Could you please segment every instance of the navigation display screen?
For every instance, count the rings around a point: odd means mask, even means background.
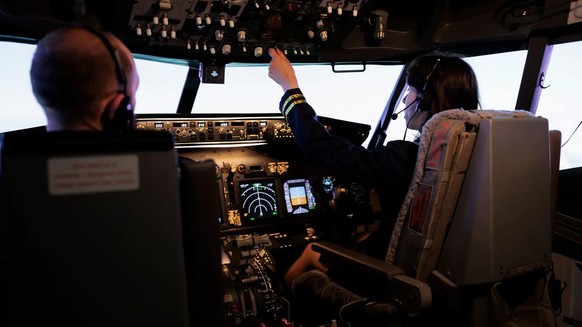
[[[283,181],[283,187],[286,209],[287,213],[295,215],[308,213],[312,211],[316,210],[316,202],[312,190],[312,181],[309,179],[299,178],[301,179],[291,179]]]
[[[257,180],[245,180],[239,182],[240,201],[242,208],[241,218],[246,222],[255,222],[266,219],[276,217],[279,215],[277,202],[278,199],[276,186],[274,179],[259,179]]]

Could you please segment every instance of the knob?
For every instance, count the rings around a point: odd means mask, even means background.
[[[231,53],[231,45],[227,44],[226,44],[224,45],[223,45],[222,49],[222,53],[225,55],[227,55]]]
[[[254,49],[254,53],[255,57],[260,57],[263,53],[263,48],[261,47],[257,47]]]
[[[223,38],[224,34],[222,30],[216,30],[215,33],[215,37],[217,41],[221,41]]]
[[[246,38],[246,32],[241,30],[237,34],[237,38],[239,42],[243,42]]]

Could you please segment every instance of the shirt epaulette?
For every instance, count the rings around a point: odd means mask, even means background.
[[[300,90],[301,89],[295,89],[291,89],[285,92],[280,104],[280,110],[287,120],[288,115],[295,105],[307,102]]]

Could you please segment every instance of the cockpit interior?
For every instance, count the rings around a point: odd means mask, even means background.
[[[444,260],[429,281],[412,282],[402,273],[355,256],[350,261],[333,246],[350,244],[354,234],[372,229],[383,214],[375,191],[351,179],[350,172],[336,174],[309,160],[299,148],[287,119],[275,107],[251,112],[221,107],[226,94],[215,97],[213,106],[220,107],[220,112],[192,110],[203,86],[228,83],[228,67],[263,67],[265,74],[270,61],[268,48],[279,48],[295,67],[327,66],[337,75],[363,71],[372,66],[401,67],[414,57],[437,50],[458,52],[470,57],[518,51],[527,51],[514,109],[529,111],[535,117],[515,115],[528,124],[519,134],[535,143],[530,149],[525,142],[507,143],[503,150],[520,148],[513,153],[528,170],[531,162],[548,161],[544,166],[531,167],[524,179],[540,174],[535,183],[515,186],[515,193],[539,186],[543,192],[534,191],[525,198],[515,195],[514,202],[547,198],[548,203],[531,205],[544,215],[519,222],[523,237],[505,233],[517,225],[480,224],[448,227],[460,234],[480,228],[491,232],[455,238],[456,242],[482,241],[488,249],[475,252],[457,250],[466,246],[448,242],[443,251],[454,258],[483,256],[485,263],[473,263],[490,274],[477,282],[469,281],[477,272],[460,277],[473,293],[484,279],[489,287],[493,275],[501,280],[551,266],[552,251],[580,257],[582,246],[580,228],[580,209],[570,195],[580,182],[580,167],[564,172],[557,208],[549,199],[554,178],[550,174],[551,137],[545,119],[535,115],[552,46],[582,40],[582,1],[548,0],[449,0],[443,1],[329,0],[40,0],[22,1],[0,0],[0,41],[34,44],[48,32],[63,26],[85,25],[111,32],[123,42],[137,59],[189,67],[176,107],[135,115],[134,128],[137,132],[170,134],[175,163],[186,173],[189,163],[212,163],[203,183],[197,184],[198,177],[187,179],[190,191],[204,201],[195,204],[206,209],[167,214],[183,223],[186,262],[165,271],[170,274],[184,268],[182,279],[188,287],[177,301],[189,309],[172,311],[187,318],[174,320],[167,326],[198,326],[209,320],[227,326],[350,326],[349,322],[301,316],[295,308],[312,305],[293,296],[283,280],[284,274],[309,243],[336,244],[319,250],[348,272],[356,261],[364,267],[363,279],[383,277],[398,285],[397,295],[381,293],[381,299],[389,298],[398,308],[405,307],[406,323],[421,325],[429,321],[413,318],[424,304],[426,288],[430,284],[430,300],[447,307],[458,294],[454,270]],[[403,69],[393,84],[386,88],[386,103],[376,123],[370,124],[318,115],[318,119],[331,135],[349,140],[353,144],[373,150],[383,145],[407,87]],[[479,199],[489,199],[491,212],[509,206],[501,199],[514,196],[500,186],[513,167],[493,164],[480,166],[481,171],[507,169],[506,175],[495,175]],[[464,139],[478,136],[470,126],[487,126],[492,145],[498,137],[515,138],[503,131],[508,116],[483,116],[481,125],[466,121],[459,125]],[[496,261],[519,262],[494,246],[490,239],[502,239],[506,247],[529,244],[528,262],[509,267]],[[40,146],[28,138],[9,147],[7,135],[5,155],[21,155],[32,149],[44,154]],[[220,264],[201,273],[193,262],[206,260],[214,250],[220,255]],[[214,292],[208,303],[192,303],[195,293],[206,286]],[[24,296],[19,296],[18,315],[33,315]],[[127,321],[121,304],[117,302],[119,322],[107,321],[111,327]],[[93,147],[101,157],[118,139]],[[567,303],[582,309],[582,297],[578,290]],[[563,209],[556,237],[551,216]],[[476,150],[506,158],[477,141]],[[20,326],[20,317],[8,314],[7,326]],[[565,308],[575,322],[582,323],[582,316],[573,309]],[[482,177],[472,166],[464,176],[472,180]],[[16,171],[25,161],[11,161],[5,166]],[[347,96],[352,91],[348,84],[333,97]],[[200,241],[215,234],[215,244],[203,245]],[[499,293],[520,293],[519,287],[508,287]],[[136,197],[132,201],[153,201],[154,197]],[[64,289],[54,302],[71,304],[63,299]],[[168,250],[167,239],[160,239],[161,249]],[[84,155],[77,147],[67,156]],[[362,110],[337,106],[335,111]],[[145,176],[147,187],[157,177]],[[72,306],[74,313],[82,316],[82,308]],[[447,321],[444,313],[435,313],[440,321]],[[93,325],[88,317],[82,317],[78,321]],[[19,209],[0,211],[8,216]],[[50,247],[51,237],[47,237],[42,244]],[[415,249],[431,246],[427,240]],[[51,209],[67,210],[62,203]],[[4,191],[2,201],[13,199]],[[380,306],[377,313],[385,314],[387,309]],[[582,283],[579,265],[576,280]],[[75,288],[74,282],[58,285]],[[11,242],[17,238],[2,232]],[[42,305],[41,301],[32,301],[32,307]],[[2,226],[25,227],[4,222]],[[53,143],[40,142],[52,150]],[[131,254],[118,260],[133,260]],[[530,280],[518,286],[531,287]],[[137,150],[147,152],[141,142]],[[14,277],[10,271],[0,278]],[[159,260],[168,264],[174,257]],[[28,199],[18,205],[34,204]],[[67,194],[74,203],[77,195]],[[543,138],[534,132],[543,129]],[[467,203],[475,199],[460,197]],[[33,230],[42,235],[42,227]],[[196,224],[184,222],[195,218]],[[2,257],[4,263],[14,259]],[[2,242],[7,249],[12,243]]]

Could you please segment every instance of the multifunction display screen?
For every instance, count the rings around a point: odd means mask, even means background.
[[[276,217],[279,215],[277,203],[277,198],[278,200],[276,185],[274,179],[262,179],[260,180],[249,180],[241,181],[239,184],[240,199],[242,207],[242,219],[247,222],[257,222],[255,221]]]
[[[287,213],[294,215],[308,213],[316,209],[316,202],[312,190],[312,181],[308,179],[300,178],[298,179],[291,179],[283,181],[283,189],[286,209]]]

